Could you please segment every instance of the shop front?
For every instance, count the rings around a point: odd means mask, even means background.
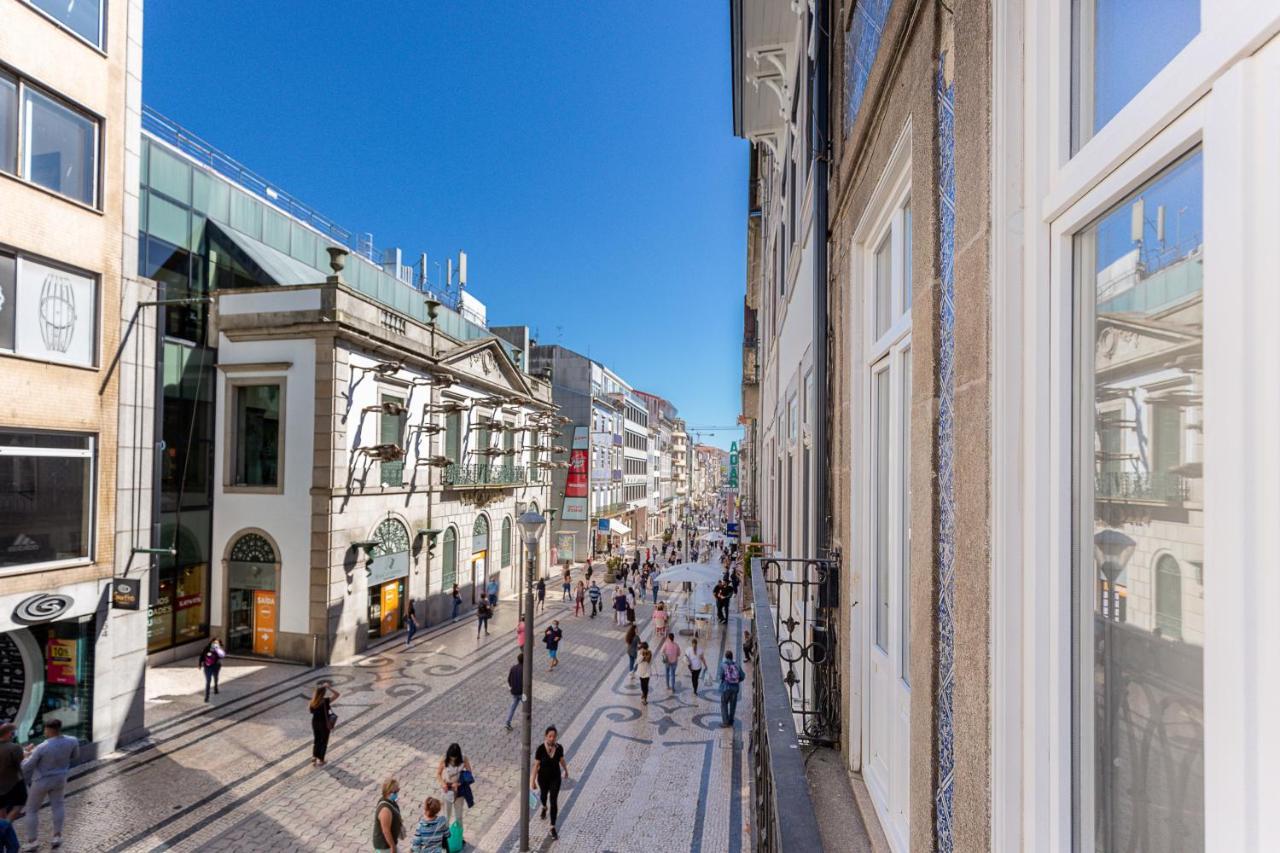
[[[0,718],[15,722],[18,742],[41,741],[45,724],[53,719],[61,721],[64,733],[87,743],[93,740],[95,642],[98,632],[101,583],[92,582],[61,588],[54,592],[0,597]]]
[[[275,656],[278,627],[279,563],[275,547],[264,535],[248,531],[237,538],[231,548],[227,561],[228,605],[226,647],[232,654]]]
[[[408,530],[402,522],[389,517],[378,525],[373,538],[378,543],[372,547],[367,568],[368,611],[368,639],[372,640],[389,635],[402,628],[407,601],[406,584],[410,562]]]

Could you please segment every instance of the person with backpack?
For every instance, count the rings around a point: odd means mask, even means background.
[[[641,692],[642,705],[647,705],[648,699],[652,662],[652,654],[647,643],[641,643],[639,655],[639,661],[636,665],[636,674],[639,680]]]
[[[205,687],[204,702],[210,702],[210,686],[212,685],[214,695],[218,693],[218,682],[222,661],[226,654],[220,643],[220,638],[214,637],[203,649],[198,659],[198,665],[203,671],[205,678]]]
[[[718,677],[720,688],[720,696],[722,720],[722,727],[733,727],[735,718],[740,684],[742,679],[742,672],[734,660],[732,651],[726,650],[724,658],[719,668]]]
[[[477,606],[477,639],[480,637],[481,629],[487,637],[489,634],[488,623],[492,615],[492,609],[487,600],[482,597]]]
[[[552,625],[548,626],[544,632],[543,641],[546,646],[550,662],[548,668],[548,672],[558,666],[558,648],[563,636],[558,620],[553,620]]]
[[[523,697],[523,665],[524,657],[522,652],[517,655],[517,662],[509,669],[507,681],[512,698],[510,710],[505,725],[506,731],[511,731],[514,714]]]
[[[676,643],[674,633],[668,633],[659,651],[665,667],[666,684],[670,693],[675,694],[677,687],[677,668],[681,655],[680,646]]]
[[[395,777],[385,780],[381,788],[380,797],[375,808],[375,820],[372,835],[372,843],[374,851],[390,851],[390,853],[397,853],[399,840],[404,837],[403,823],[397,800],[400,788],[399,781]]]
[[[602,593],[597,582],[593,581],[587,591],[591,606],[590,618],[594,618],[601,608],[601,603]]]

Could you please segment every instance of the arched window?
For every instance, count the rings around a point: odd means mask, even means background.
[[[1157,562],[1155,583],[1156,601],[1156,626],[1164,637],[1171,639],[1182,639],[1182,606],[1181,569],[1175,558],[1165,553]]]
[[[442,590],[447,593],[456,582],[457,574],[457,533],[455,527],[451,526],[445,532],[443,537],[442,560]]]
[[[501,530],[501,564],[504,568],[511,565],[512,553],[511,548],[512,544],[511,527],[511,522],[510,517],[504,517]]]
[[[473,555],[483,552],[487,552],[489,548],[489,526],[487,517],[482,514],[476,517],[473,528],[473,538],[471,551]]]
[[[266,538],[256,533],[246,533],[237,540],[230,551],[229,560],[233,562],[258,563],[273,563],[277,561],[273,546]]]
[[[380,556],[394,553],[407,552],[409,548],[409,536],[408,531],[404,524],[395,518],[387,518],[380,523],[375,530],[372,538],[379,543],[371,552],[373,556]]]

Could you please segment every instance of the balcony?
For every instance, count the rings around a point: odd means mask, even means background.
[[[1103,501],[1181,504],[1188,498],[1188,488],[1185,478],[1177,474],[1169,473],[1147,474],[1123,472],[1101,472],[1095,476],[1095,496],[1097,500]]]
[[[443,482],[444,487],[479,488],[508,488],[526,484],[528,473],[526,467],[509,464],[486,465],[465,465],[451,464],[444,469]]]

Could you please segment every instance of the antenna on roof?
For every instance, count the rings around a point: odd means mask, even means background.
[[[459,290],[465,289],[467,282],[467,256],[465,252],[459,251]]]

